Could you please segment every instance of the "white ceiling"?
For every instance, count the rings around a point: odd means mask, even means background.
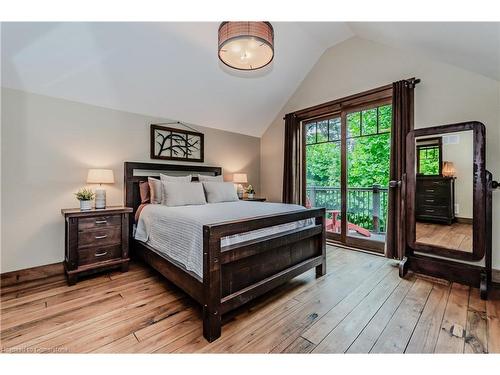
[[[500,81],[500,24],[402,23],[273,23],[275,31],[275,58],[272,64],[260,71],[248,72],[231,71],[219,62],[217,56],[217,23],[2,23],[2,86],[100,106],[155,116],[257,136],[262,134],[300,84],[315,63],[326,49],[351,37],[358,36],[399,48],[417,51],[438,60],[457,65]]]

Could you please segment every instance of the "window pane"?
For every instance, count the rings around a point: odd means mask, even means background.
[[[360,119],[361,117],[360,112],[355,112],[347,115],[347,130],[348,128],[347,136],[348,138],[353,137],[360,136]]]
[[[341,136],[341,122],[340,118],[329,119],[329,140],[331,141],[340,140]]]
[[[439,175],[439,146],[432,146],[430,147],[422,147],[418,149],[419,155],[419,160],[418,173],[424,175]]]
[[[368,110],[362,112],[362,135],[367,135],[376,134],[377,132],[377,112],[376,108]]]
[[[306,124],[306,144],[311,144],[316,142],[316,123]]]
[[[323,120],[325,121],[319,121],[317,124],[317,142],[324,142],[328,141],[328,120]]]
[[[380,117],[378,118],[379,124],[379,132],[386,132],[391,130],[392,116],[392,105],[385,105],[387,106],[383,106],[379,107],[378,116]]]

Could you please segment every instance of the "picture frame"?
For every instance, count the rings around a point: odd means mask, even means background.
[[[204,162],[204,134],[202,133],[163,126],[151,124],[150,129],[150,159],[170,160],[194,162]]]

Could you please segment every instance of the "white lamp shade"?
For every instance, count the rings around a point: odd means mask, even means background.
[[[247,175],[246,173],[237,173],[233,174],[233,182],[236,183],[246,183],[248,182]]]
[[[96,183],[100,184],[105,183],[114,183],[114,175],[113,170],[109,169],[88,169],[87,183]]]

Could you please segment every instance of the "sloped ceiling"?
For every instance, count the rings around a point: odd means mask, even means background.
[[[464,24],[436,23],[432,24],[402,23],[295,23],[273,23],[275,31],[275,58],[272,64],[260,71],[248,72],[232,71],[219,62],[217,56],[217,23],[2,23],[2,86],[115,109],[161,117],[260,137],[326,49],[354,36],[372,40],[399,48],[417,51],[433,58],[465,68],[500,81],[500,24]]]

